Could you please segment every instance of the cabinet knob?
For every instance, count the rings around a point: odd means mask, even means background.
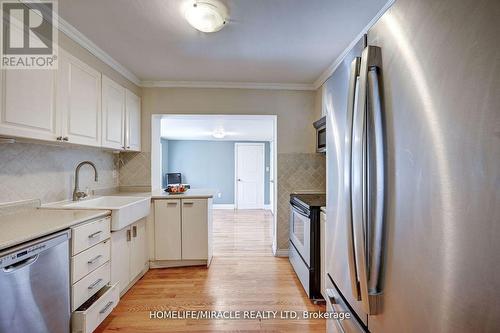
[[[68,140],[69,142],[69,138],[67,137],[63,137],[62,140],[67,142]]]
[[[128,146],[125,148],[129,149],[132,147]]]
[[[62,136],[58,136],[56,139],[56,140],[61,141],[62,141],[63,137]]]

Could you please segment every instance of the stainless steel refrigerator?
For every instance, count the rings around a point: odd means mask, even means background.
[[[398,0],[369,31],[365,40],[360,40],[325,84],[327,119],[327,229],[326,243],[327,304],[330,309],[352,312],[353,319],[327,322],[330,331],[388,333],[411,332],[500,332],[500,19],[500,0]]]

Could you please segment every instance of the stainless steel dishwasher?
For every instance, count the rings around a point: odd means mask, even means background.
[[[66,333],[70,331],[70,302],[69,267],[69,245],[70,231],[64,231],[31,241],[0,252],[0,333],[35,332]]]

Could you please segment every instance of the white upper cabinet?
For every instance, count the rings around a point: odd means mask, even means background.
[[[56,141],[121,150],[141,151],[141,98],[65,51],[60,49],[58,70],[30,69],[0,70],[0,136],[15,137],[49,141]]]
[[[101,74],[97,71],[74,57],[64,53],[60,58],[59,67],[60,76],[58,109],[61,110],[62,124],[62,134],[63,140],[72,143],[95,146],[101,146]]]
[[[126,135],[126,149],[134,151],[141,151],[141,99],[136,95],[130,91],[126,89],[126,127],[125,131]]]
[[[0,71],[1,78],[0,135],[20,137],[44,140],[55,140],[59,135],[59,120],[55,102],[56,98],[57,71],[53,70],[35,69],[20,69],[18,70],[4,70]]]
[[[120,150],[125,149],[125,88],[103,75],[102,76],[102,146],[108,148],[118,149]]]

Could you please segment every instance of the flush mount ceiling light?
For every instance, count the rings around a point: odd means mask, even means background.
[[[217,0],[191,0],[186,5],[184,11],[184,15],[189,24],[198,30],[206,33],[220,31],[229,19],[227,8],[224,4]]]
[[[223,139],[226,135],[225,131],[222,129],[216,129],[212,134],[213,137],[219,139]]]

